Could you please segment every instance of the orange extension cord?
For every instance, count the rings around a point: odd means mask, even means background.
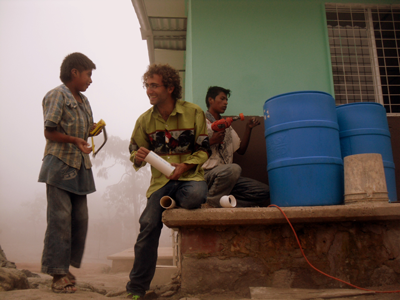
[[[294,234],[303,256],[307,262],[313,269],[322,274],[328,277],[341,282],[357,289],[374,292],[377,293],[400,293],[400,290],[394,291],[376,291],[364,288],[359,287],[327,274],[321,271],[312,265],[307,258],[304,253],[300,242],[296,233],[291,223],[288,218],[284,212],[279,206],[272,204],[267,207],[274,207],[278,208],[286,219],[292,230]]]

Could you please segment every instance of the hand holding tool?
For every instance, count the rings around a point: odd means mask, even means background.
[[[96,127],[90,132],[92,143],[92,147],[93,157],[97,156],[96,155],[105,144],[107,141],[107,137],[106,128],[105,130],[106,123],[101,119],[96,125]],[[95,146],[93,138],[93,136],[99,135],[98,134],[102,131],[104,135],[104,141],[100,147],[95,152]]]
[[[238,115],[240,116],[228,117],[224,119],[223,118],[216,121],[212,123],[211,127],[213,131],[217,132],[222,131],[231,126],[231,123],[239,119],[242,121],[244,120],[244,116],[242,112]]]

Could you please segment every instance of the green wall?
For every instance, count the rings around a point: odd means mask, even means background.
[[[235,115],[242,112],[246,115],[262,116],[264,102],[271,97],[283,93],[304,90],[317,90],[333,94],[333,85],[325,16],[324,0],[187,0],[188,25],[187,34],[186,67],[186,100],[197,104],[206,110],[205,97],[208,86],[218,85],[232,90],[226,115]],[[391,3],[399,3],[399,1],[365,1],[332,1],[330,2]]]

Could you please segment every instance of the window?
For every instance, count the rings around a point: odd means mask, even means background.
[[[326,13],[335,95],[337,105],[356,102],[376,102],[381,103],[389,114],[400,114],[400,5],[374,5],[342,4],[326,4]]]

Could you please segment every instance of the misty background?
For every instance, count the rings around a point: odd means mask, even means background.
[[[150,171],[148,166],[136,173],[129,160],[128,143],[137,118],[151,106],[141,82],[141,77],[149,64],[146,41],[142,41],[137,18],[131,0],[0,0],[0,169],[0,244],[11,262],[40,262],[46,225],[46,205],[45,184],[37,182],[45,145],[42,108],[42,99],[47,92],[61,84],[59,77],[60,66],[65,56],[73,52],[85,53],[96,65],[92,78],[93,82],[85,93],[91,104],[95,121],[104,119],[109,140],[92,162],[97,192],[88,195],[89,217],[89,229],[83,262],[98,262],[112,264],[106,257],[134,246],[139,229],[138,218],[146,203],[145,193],[150,183]],[[160,246],[171,245],[170,229],[164,227]],[[95,140],[96,150],[104,140],[101,133]]]

